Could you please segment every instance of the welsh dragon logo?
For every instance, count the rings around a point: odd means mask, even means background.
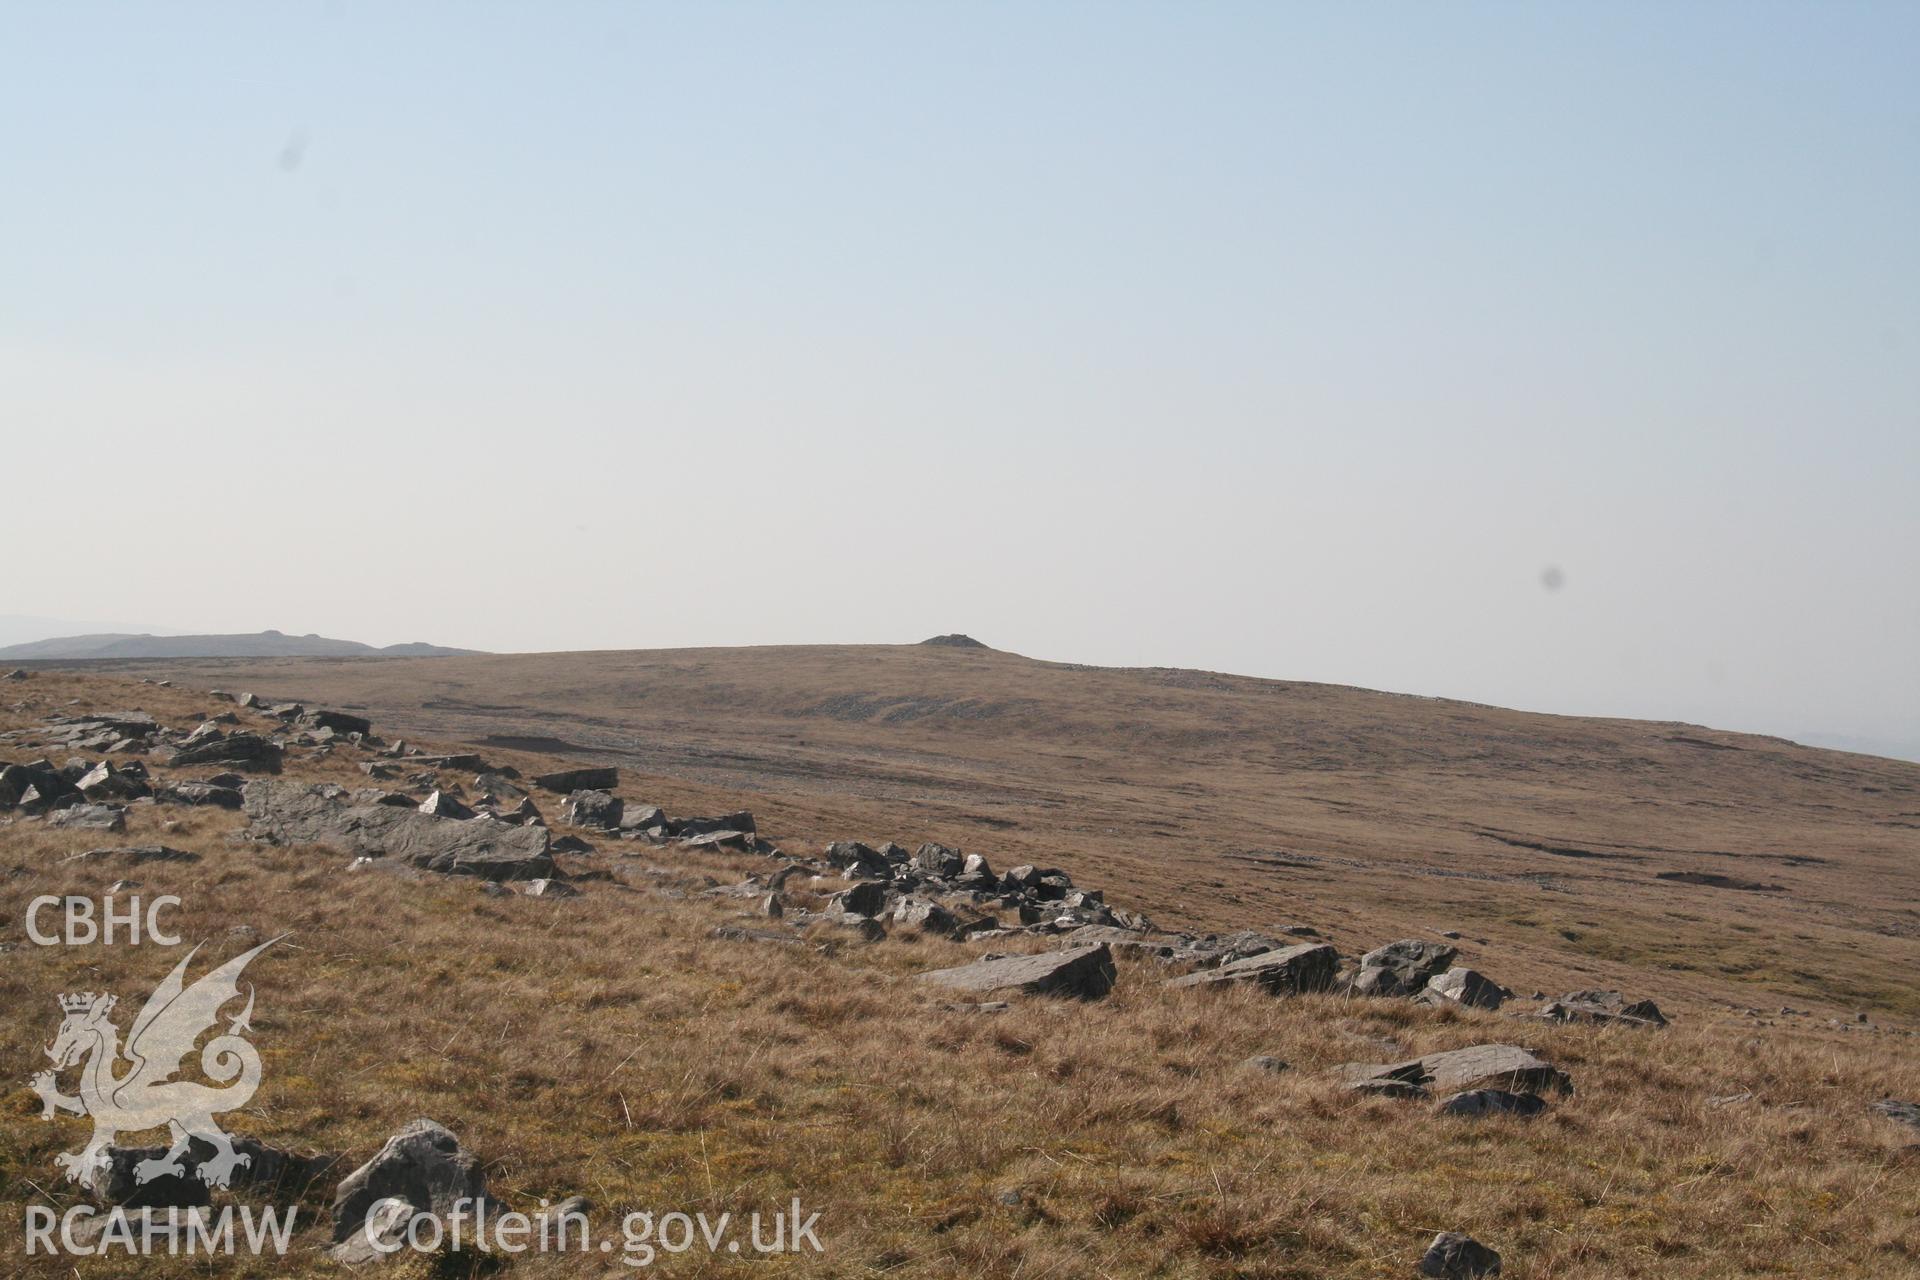
[[[55,1157],[68,1179],[94,1190],[111,1163],[107,1150],[120,1135],[167,1127],[172,1145],[161,1157],[138,1162],[133,1175],[140,1185],[162,1176],[182,1176],[194,1137],[214,1147],[215,1156],[198,1167],[198,1176],[212,1187],[228,1187],[236,1169],[250,1164],[251,1156],[235,1152],[231,1138],[215,1123],[214,1114],[243,1108],[257,1091],[263,1070],[258,1052],[246,1039],[254,1002],[250,987],[245,1008],[200,1050],[200,1068],[223,1088],[175,1079],[201,1036],[220,1021],[220,1009],[240,996],[239,978],[249,962],[280,939],[276,938],[232,959],[187,987],[184,975],[199,947],[190,952],[152,994],[134,1021],[123,1049],[118,1028],[109,1020],[118,998],[107,994],[81,993],[60,996],[64,1018],[57,1036],[46,1052],[55,1065],[29,1082],[44,1104],[42,1119],[52,1120],[60,1111],[93,1118],[94,1136],[83,1150]],[[77,1098],[61,1094],[57,1081],[58,1073],[83,1062]]]

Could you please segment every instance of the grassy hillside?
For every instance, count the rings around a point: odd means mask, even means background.
[[[617,844],[564,863],[583,893],[565,901],[487,896],[459,877],[348,871],[337,853],[239,843],[239,814],[136,807],[125,836],[51,830],[35,819],[0,827],[0,999],[8,1010],[0,1060],[0,1219],[18,1225],[23,1202],[69,1199],[52,1159],[84,1140],[82,1121],[42,1122],[26,1081],[58,1021],[57,992],[145,993],[177,957],[151,948],[35,948],[19,932],[26,903],[38,893],[102,895],[122,876],[185,899],[180,931],[219,959],[288,932],[251,970],[266,1083],[230,1127],[287,1146],[365,1157],[406,1120],[431,1115],[482,1156],[495,1191],[522,1206],[584,1192],[602,1231],[631,1209],[751,1213],[800,1198],[820,1215],[825,1254],[753,1264],[784,1275],[1377,1277],[1406,1275],[1435,1230],[1465,1230],[1503,1252],[1509,1277],[1889,1276],[1920,1268],[1915,1132],[1867,1111],[1877,1097],[1920,1095],[1907,1021],[1913,941],[1881,926],[1905,896],[1897,815],[1912,769],[1793,748],[1655,726],[1566,721],[1361,693],[1157,673],[1076,672],[997,655],[858,650],[286,666],[243,673],[257,689],[367,704],[386,735],[459,725],[434,746],[470,744],[528,774],[584,758],[499,746],[545,736],[655,763],[623,775],[622,793],[681,814],[754,808],[762,833],[792,852],[842,838],[944,839],[1007,863],[1038,855],[1165,923],[1305,921],[1351,954],[1392,938],[1459,927],[1467,960],[1524,993],[1609,983],[1659,1000],[1676,1021],[1664,1031],[1580,1027],[1388,1002],[1167,989],[1163,965],[1122,955],[1115,993],[1094,1004],[1019,997],[997,1015],[959,1010],[912,975],[968,960],[981,949],[904,930],[871,945],[829,928],[792,947],[711,937],[749,906],[700,891],[769,871],[766,858]],[[1571,1074],[1577,1091],[1537,1119],[1448,1120],[1423,1103],[1354,1096],[1331,1069],[1486,1042],[1523,1043]],[[0,729],[31,728],[51,713],[138,706],[183,727],[217,705],[196,690],[44,672],[5,691]],[[1869,1024],[1773,1014],[1778,987],[1875,1004]],[[287,776],[363,787],[365,752],[290,755]],[[204,1262],[52,1262],[25,1275],[209,1274]],[[101,844],[166,843],[201,860],[139,866],[65,861]],[[1656,881],[1654,870],[1700,866],[1766,877],[1780,893]],[[525,1259],[510,1275],[632,1274],[616,1260]],[[290,1274],[336,1274],[317,1226],[302,1234]],[[741,1264],[697,1252],[655,1263],[666,1274],[734,1273]],[[906,689],[941,707],[908,717],[868,709]],[[1682,835],[1656,836],[1642,803],[1695,816]],[[1586,856],[1487,839],[1493,824],[1511,839],[1581,847]],[[1762,1019],[1726,1007],[1729,994],[1771,1003]],[[1256,1053],[1291,1064],[1278,1075],[1244,1065]]]
[[[1308,920],[1372,936],[1459,929],[1486,940],[1523,984],[1632,985],[1657,969],[1666,995],[1769,1008],[1784,1000],[1835,1017],[1866,1010],[1920,1019],[1920,988],[1908,976],[1920,951],[1920,766],[1680,724],[1548,716],[1441,700],[1188,671],[1075,668],[976,648],[868,646],[491,656],[380,662],[291,661],[142,664],[140,674],[370,708],[395,733],[555,749],[723,788],[754,807],[834,814],[848,834],[901,832],[1063,867],[1172,925],[1220,929]]]

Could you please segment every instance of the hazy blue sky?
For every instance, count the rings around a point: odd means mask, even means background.
[[[955,628],[1036,657],[1206,667],[1574,710],[1920,743],[1920,11],[1913,4],[1186,4],[6,5],[0,11],[0,389],[8,613],[140,619],[171,630],[280,630],[511,649],[909,640]]]

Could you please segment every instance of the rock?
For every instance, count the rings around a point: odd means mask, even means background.
[[[1176,934],[1145,933],[1113,925],[1088,925],[1073,930],[1063,935],[1062,946],[1077,946],[1105,943],[1118,952],[1124,952],[1164,960],[1172,957],[1177,949],[1185,944],[1188,939]]]
[[[886,879],[892,874],[892,864],[880,853],[862,843],[851,841],[841,841],[830,844],[826,850],[826,858],[830,865],[843,871],[847,878]]]
[[[567,796],[578,791],[613,791],[618,785],[618,769],[614,767],[585,767],[539,775],[532,779],[534,785],[551,792]]]
[[[989,888],[997,884],[997,878],[986,858],[977,854],[966,855],[956,882],[971,887]]]
[[[31,673],[21,668],[14,668],[7,672],[4,677],[0,678],[10,681],[23,681],[31,678]]]
[[[569,794],[561,810],[566,822],[572,826],[598,830],[616,830],[620,826],[624,803],[617,797],[603,790],[581,789]]]
[[[476,794],[492,795],[502,801],[516,801],[526,796],[527,792],[518,786],[514,777],[510,777],[503,771],[477,773],[473,781]]]
[[[58,810],[47,816],[47,826],[56,828],[100,830],[117,833],[125,830],[125,809],[115,805],[84,803]]]
[[[829,901],[829,909],[866,918],[878,917],[886,908],[888,893],[886,886],[880,882],[868,881],[856,884],[851,888],[832,896]]]
[[[524,896],[551,899],[580,897],[580,891],[564,881],[551,878],[542,878],[526,882],[522,890]]]
[[[390,1138],[377,1155],[345,1178],[337,1188],[333,1206],[333,1258],[349,1263],[374,1261],[383,1255],[366,1240],[370,1224],[376,1236],[397,1226],[403,1231],[410,1217],[424,1213],[449,1223],[460,1205],[471,1222],[479,1204],[491,1206],[480,1161],[463,1150],[452,1132],[428,1119],[414,1121]],[[400,1201],[411,1210],[394,1221],[368,1220],[378,1207],[388,1201]]]
[[[118,861],[130,865],[163,862],[192,863],[201,861],[198,854],[161,845],[132,846],[94,849],[66,858],[64,862],[85,862]]]
[[[1564,1094],[1573,1092],[1568,1075],[1520,1047],[1496,1044],[1476,1046],[1433,1054],[1407,1062],[1383,1065],[1347,1063],[1336,1069],[1350,1087],[1361,1087],[1371,1082],[1390,1080],[1448,1094],[1486,1088],[1521,1093],[1540,1093],[1550,1090]]]
[[[953,936],[961,930],[961,923],[955,915],[937,903],[925,899],[903,898],[895,907],[891,919],[895,927],[912,927],[927,933],[943,936]]]
[[[155,797],[163,803],[173,803],[194,806],[211,806],[226,809],[240,809],[242,802],[241,792],[233,787],[221,786],[205,782],[181,782],[165,787]]]
[[[372,729],[371,722],[365,718],[338,711],[326,710],[310,710],[300,716],[300,723],[308,728],[327,729],[340,734],[358,733],[364,736],[370,734]]]
[[[668,834],[679,839],[689,839],[701,836],[725,833],[739,833],[751,836],[757,832],[754,816],[745,810],[716,817],[693,817],[668,821]]]
[[[1113,986],[1115,970],[1110,948],[1103,944],[1054,952],[986,960],[964,966],[923,973],[921,979],[950,989],[984,995],[1000,991],[1014,991],[1092,999],[1103,997]]]
[[[791,934],[768,929],[755,929],[731,925],[721,925],[710,930],[709,936],[720,940],[762,942],[794,946],[800,945],[800,940]]]
[[[1437,1109],[1437,1114],[1461,1117],[1474,1117],[1497,1114],[1507,1114],[1525,1117],[1536,1115],[1546,1109],[1546,1103],[1538,1095],[1493,1089],[1480,1089],[1456,1093],[1442,1100]]]
[[[42,807],[60,797],[77,793],[71,783],[47,761],[43,760],[23,765],[10,764],[0,767],[0,809],[18,806],[28,807],[27,794],[31,791],[37,792]]]
[[[634,805],[624,807],[619,822],[622,832],[637,832],[652,836],[664,837],[667,833],[669,819],[659,806]]]
[[[1436,1235],[1417,1266],[1418,1275],[1436,1280],[1477,1280],[1482,1277],[1495,1276],[1501,1274],[1501,1259],[1498,1253],[1463,1234],[1447,1232]]]
[[[356,856],[395,857],[424,870],[502,880],[549,879],[554,870],[546,828],[486,822],[451,822],[393,806],[353,804],[338,787],[260,781],[247,785],[243,803],[255,836],[285,845],[319,845]]]
[[[1649,999],[1629,1003],[1619,991],[1588,990],[1569,993],[1560,1000],[1550,1002],[1538,1012],[1537,1016],[1548,1021],[1594,1023],[1644,1027],[1665,1027],[1669,1022],[1655,1003]]]
[[[502,821],[517,825],[545,826],[545,818],[530,797],[522,796],[516,808],[495,815]]]
[[[678,842],[681,847],[690,851],[732,851],[744,853],[765,853],[772,850],[772,846],[764,843],[751,833],[731,830],[719,830],[682,838]]]
[[[1920,1128],[1920,1104],[1888,1098],[1874,1102],[1869,1106],[1872,1111],[1888,1118],[1915,1128]]]
[[[453,820],[469,820],[476,816],[475,811],[443,791],[436,789],[423,801],[417,807],[419,812],[430,817]]]
[[[1345,983],[1345,989],[1355,995],[1392,997],[1415,995],[1424,989],[1430,979],[1445,970],[1457,956],[1457,949],[1448,945],[1416,939],[1403,939],[1371,951],[1361,957],[1359,971]]]
[[[231,766],[249,772],[279,773],[282,768],[283,749],[267,739],[253,733],[237,733],[184,747],[174,753],[167,763],[174,768],[214,763]]]
[[[133,799],[152,795],[151,789],[142,777],[118,770],[110,761],[102,761],[75,782],[76,789],[89,798],[96,801]]]
[[[988,650],[988,645],[959,632],[931,637],[919,643],[923,646]]]
[[[1276,1057],[1268,1055],[1256,1055],[1244,1061],[1242,1065],[1246,1069],[1267,1074],[1279,1074],[1290,1070],[1290,1064]]]
[[[1456,966],[1430,979],[1420,998],[1433,1003],[1449,1003],[1478,1009],[1497,1010],[1513,993],[1473,969]]]
[[[235,1159],[230,1168],[221,1168],[215,1145],[199,1137],[191,1138],[188,1151],[180,1158],[180,1172],[161,1173],[143,1183],[138,1179],[139,1165],[151,1162],[156,1166],[166,1155],[167,1147],[128,1148],[115,1145],[107,1147],[108,1167],[91,1191],[102,1203],[127,1207],[190,1207],[209,1204],[212,1186],[248,1191],[247,1200],[289,1205],[302,1199],[310,1188],[338,1166],[341,1157],[330,1154],[301,1154],[275,1148],[253,1138],[235,1135],[231,1139]],[[212,1184],[202,1173],[210,1165],[214,1166]]]
[[[1219,967],[1173,979],[1166,985],[1176,988],[1206,987],[1242,983],[1255,984],[1274,994],[1302,994],[1324,991],[1331,985],[1338,965],[1338,953],[1331,945],[1323,943],[1303,943],[1298,945],[1234,960]]]
[[[965,857],[958,851],[936,843],[923,843],[914,854],[910,865],[921,873],[942,878],[950,878],[958,875],[965,864]]]
[[[567,835],[552,839],[550,847],[552,852],[580,855],[590,855],[596,852],[595,846],[576,836]]]

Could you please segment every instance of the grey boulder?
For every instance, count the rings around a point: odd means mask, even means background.
[[[1214,987],[1236,984],[1252,984],[1274,994],[1305,994],[1326,990],[1333,980],[1338,962],[1338,953],[1330,944],[1304,943],[1299,945],[1266,952],[1232,961],[1215,968],[1173,979],[1166,985],[1176,988]]]
[[[547,828],[499,823],[449,821],[391,805],[357,803],[338,787],[261,781],[247,785],[243,803],[254,836],[282,845],[319,845],[358,857],[396,857],[416,867],[437,872],[478,876],[492,880],[531,880],[551,877],[554,871]]]
[[[585,767],[539,775],[532,779],[535,785],[545,790],[563,795],[570,795],[574,792],[588,790],[611,791],[618,786],[618,769],[613,767]]]
[[[477,1158],[462,1149],[456,1135],[434,1121],[420,1118],[390,1137],[378,1154],[348,1176],[338,1185],[333,1205],[333,1258],[348,1264],[375,1261],[386,1255],[372,1244],[375,1239],[389,1243],[403,1236],[411,1217],[426,1213],[448,1223],[460,1208],[471,1223],[479,1206],[490,1203],[484,1174]]]
[[[1567,1074],[1526,1050],[1515,1046],[1495,1044],[1474,1046],[1438,1053],[1396,1064],[1346,1064],[1336,1069],[1350,1087],[1364,1091],[1379,1083],[1391,1081],[1446,1095],[1478,1089],[1496,1089],[1519,1093],[1572,1092],[1572,1084]]]
[[[1436,1109],[1438,1114],[1459,1117],[1476,1117],[1501,1114],[1529,1117],[1546,1110],[1546,1103],[1538,1095],[1493,1089],[1476,1089],[1454,1094],[1442,1100]]]
[[[921,980],[950,989],[982,995],[1007,991],[1091,999],[1101,998],[1110,991],[1116,975],[1110,948],[1102,944],[1069,950],[983,960],[964,966],[922,973]]]
[[[1501,1273],[1501,1259],[1498,1253],[1464,1234],[1447,1232],[1436,1235],[1418,1264],[1418,1274],[1431,1280],[1478,1280],[1483,1277],[1496,1276]]]
[[[1513,993],[1475,970],[1458,965],[1429,979],[1425,989],[1418,998],[1432,1004],[1451,1004],[1486,1010],[1497,1010]]]

